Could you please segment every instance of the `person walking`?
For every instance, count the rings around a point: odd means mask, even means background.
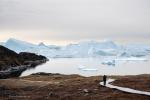
[[[105,74],[103,77],[103,85],[106,86],[107,76]]]

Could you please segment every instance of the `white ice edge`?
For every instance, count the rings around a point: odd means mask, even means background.
[[[98,71],[98,69],[94,68],[83,68],[85,69],[81,69],[79,70],[86,71]]]
[[[82,71],[98,71],[98,69],[96,68],[88,68],[85,66],[81,65],[77,67],[79,68],[78,69]]]
[[[150,96],[150,92],[141,91],[129,88],[116,86],[109,84],[114,81],[116,80],[114,79],[108,79],[106,83],[106,87],[111,88],[112,88],[122,91],[130,93],[138,94]],[[101,83],[100,81],[100,85],[104,86],[102,81]]]

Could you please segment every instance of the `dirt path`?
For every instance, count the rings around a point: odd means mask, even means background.
[[[115,89],[126,92],[131,93],[145,95],[150,96],[150,92],[141,91],[137,90],[124,87],[115,86],[110,84],[112,82],[116,80],[114,79],[108,79],[106,83],[106,87]],[[100,81],[100,85],[104,86],[102,81],[101,83]]]

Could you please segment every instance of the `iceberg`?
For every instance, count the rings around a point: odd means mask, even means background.
[[[79,70],[84,71],[98,71],[98,69],[96,68],[89,68],[85,66],[81,65],[79,65],[78,68]]]
[[[98,69],[94,68],[85,68],[80,70],[84,71],[98,71]]]
[[[4,43],[5,42],[0,42],[0,46],[1,44],[3,47]]]
[[[6,41],[6,42],[0,44],[18,53],[21,52],[28,52],[35,53],[41,55],[43,55],[49,58],[79,58],[96,57],[115,57],[124,58],[129,58],[131,61],[131,57],[139,58],[143,57],[148,56],[150,55],[150,45],[129,45],[123,46],[115,44],[113,41],[108,40],[100,42],[94,41],[85,41],[74,44],[69,44],[65,46],[50,45],[46,45],[42,42],[36,45],[37,44],[34,44],[24,41],[11,38]],[[113,66],[115,65],[115,61],[106,61],[102,63],[104,64],[113,65]]]
[[[114,66],[120,62],[120,63],[124,63],[128,61],[133,61],[131,62],[136,61],[149,61],[149,60],[145,58],[133,57],[127,57],[123,58],[121,57],[117,57],[119,58],[116,58],[112,59],[114,58],[104,59],[104,61],[100,62],[104,65]]]
[[[148,59],[144,58],[133,57],[130,57],[126,58],[118,58],[114,60],[116,61],[150,61]]]
[[[114,60],[105,60],[107,61],[103,61],[102,64],[104,65],[115,66],[116,65],[116,61]]]

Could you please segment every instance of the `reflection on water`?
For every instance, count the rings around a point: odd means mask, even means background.
[[[103,59],[97,58],[61,58],[59,59],[50,59],[50,61],[42,65],[35,67],[37,68],[27,70],[24,72],[23,72],[21,76],[24,76],[29,75],[33,73],[41,72],[52,73],[70,74],[77,74],[85,76],[103,75],[105,74],[108,75],[129,75],[146,74],[150,74],[150,62],[148,61],[136,61],[120,62],[115,64],[117,65],[113,66],[110,66],[101,64]],[[83,66],[87,68],[88,69],[98,69],[96,70],[81,70],[80,67]]]

